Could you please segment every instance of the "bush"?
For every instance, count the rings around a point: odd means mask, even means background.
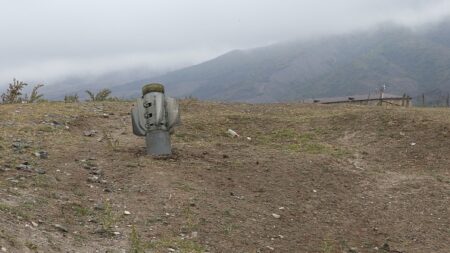
[[[111,93],[111,90],[107,89],[102,89],[96,94],[88,90],[86,90],[86,92],[89,96],[90,97],[90,101],[99,101],[114,100],[114,99],[109,97]]]
[[[26,94],[22,97],[22,91],[28,84],[21,81],[14,79],[13,78],[13,82],[9,84],[9,86],[6,92],[1,95],[1,99],[3,104],[9,104],[26,102],[29,103],[41,102],[44,101],[43,96],[43,95],[38,93],[39,89],[44,86],[43,84],[39,84],[33,87],[32,91],[30,95]]]
[[[75,103],[79,102],[79,99],[78,94],[73,94],[75,95],[65,95],[64,100],[65,103]]]
[[[22,89],[29,84],[13,79],[13,83],[10,83],[8,88],[6,92],[1,95],[1,99],[4,104],[20,103],[23,101],[22,94]]]
[[[42,96],[43,98],[43,95],[38,93],[38,89],[39,89],[44,86],[43,84],[39,84],[35,86],[34,86],[32,90],[32,92],[29,99],[27,99],[28,103],[32,103],[39,102],[43,101]]]

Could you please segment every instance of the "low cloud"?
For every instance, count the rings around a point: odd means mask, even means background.
[[[116,71],[124,71],[128,69],[148,69],[150,73],[160,72],[160,73],[199,63],[208,59],[213,55],[219,55],[226,51],[222,50],[209,50],[199,49],[190,51],[178,51],[151,53],[134,53],[119,55],[113,55],[98,57],[91,57],[46,59],[27,62],[26,64],[17,64],[14,66],[6,66],[0,69],[0,80],[4,86],[14,78],[21,80],[31,80],[35,83],[50,83],[55,82],[68,76],[94,76]]]
[[[450,2],[442,0],[331,0],[327,1],[307,0],[228,0],[155,0],[151,1],[135,0],[126,1],[112,0],[70,0],[64,1],[42,0],[3,1],[0,11],[0,31],[2,38],[0,45],[0,89],[15,77],[24,81],[49,83],[69,75],[98,74],[129,68],[147,68],[153,71],[165,71],[200,62],[236,48],[249,48],[289,40],[300,39],[364,29],[382,22],[391,21],[410,26],[415,26],[429,22],[435,22],[450,14]]]

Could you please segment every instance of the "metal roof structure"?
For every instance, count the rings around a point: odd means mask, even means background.
[[[379,94],[375,94],[371,95],[356,95],[341,97],[334,97],[320,98],[308,99],[303,102],[307,103],[318,103],[322,104],[343,103],[355,102],[368,101],[375,101],[380,100]],[[383,100],[393,100],[412,99],[409,97],[405,97],[392,94],[385,93],[383,96]]]

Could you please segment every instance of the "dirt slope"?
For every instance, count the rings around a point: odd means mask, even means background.
[[[69,104],[57,103],[29,105],[0,105],[0,249],[7,252],[450,252],[450,109],[416,109],[345,106],[340,107],[291,104],[256,105],[201,102],[189,100],[182,102],[182,122],[173,137],[174,155],[167,159],[155,159],[145,155],[143,139],[132,135],[129,112],[132,104],[127,102]],[[224,134],[228,128],[237,131],[242,137],[232,138]],[[36,157],[35,152],[48,151],[48,159]]]

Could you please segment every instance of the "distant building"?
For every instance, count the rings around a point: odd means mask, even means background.
[[[387,105],[408,107],[412,106],[411,97],[405,95],[401,96],[390,94],[384,93],[382,98],[380,98],[379,94],[372,97],[367,95],[357,95],[342,97],[337,97],[321,98],[305,100],[304,102],[307,103],[330,104],[348,104],[371,105]]]

